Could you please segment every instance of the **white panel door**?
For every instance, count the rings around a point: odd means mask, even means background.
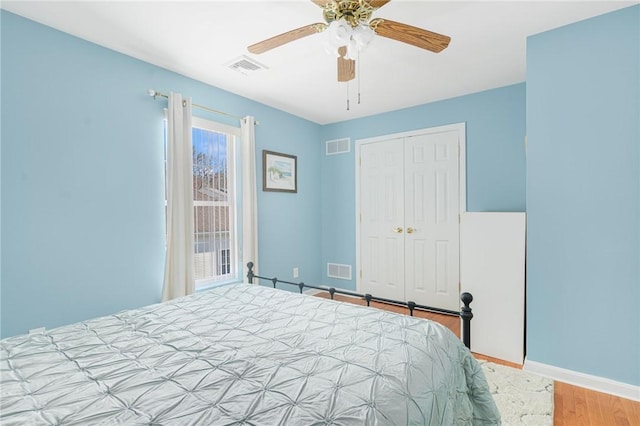
[[[392,139],[363,145],[360,150],[360,237],[361,291],[376,296],[404,300],[404,170],[403,139]]]
[[[358,271],[357,286],[359,292],[404,301],[413,301],[419,304],[458,311],[460,306],[459,295],[460,272],[459,213],[465,210],[465,177],[464,159],[465,135],[464,125],[457,124],[362,140],[357,143],[357,240],[356,250]]]
[[[420,304],[459,311],[459,209],[458,130],[410,137],[405,139],[405,190],[405,298]]]

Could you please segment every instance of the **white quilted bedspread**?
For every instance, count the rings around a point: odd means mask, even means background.
[[[478,363],[454,335],[439,323],[260,286],[239,284],[221,287],[184,298],[54,329],[41,334],[10,337],[0,341],[1,394],[0,423],[6,425],[315,425],[333,424],[352,425],[442,425],[499,424],[499,416]]]

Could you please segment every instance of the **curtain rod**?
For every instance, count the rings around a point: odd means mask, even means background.
[[[204,106],[193,103],[192,106],[206,111],[221,115],[224,115],[241,121],[245,118],[237,116],[224,112],[220,111]],[[168,99],[168,95],[162,93],[152,89],[148,89],[148,95],[154,98],[160,97]],[[255,124],[256,125],[260,124],[256,119]]]

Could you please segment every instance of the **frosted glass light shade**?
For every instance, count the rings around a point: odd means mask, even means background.
[[[338,49],[343,46],[347,47],[346,59],[356,59],[358,53],[366,48],[371,42],[376,34],[367,24],[360,24],[353,27],[344,19],[335,20],[330,23],[326,30],[326,35],[324,47],[326,52],[335,56],[339,56]]]
[[[361,51],[365,49],[371,42],[374,39],[375,33],[368,25],[357,25],[353,30],[352,38],[355,42],[358,50]]]

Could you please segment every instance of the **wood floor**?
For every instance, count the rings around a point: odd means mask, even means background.
[[[556,381],[554,385],[554,426],[640,426],[640,402],[633,401]],[[438,322],[447,327],[459,337],[460,319],[455,317],[424,312],[415,311],[415,316],[430,319]],[[389,311],[400,313],[408,313],[408,310],[404,307],[372,302],[372,306]],[[474,353],[477,358],[520,369],[523,366]],[[345,296],[336,295],[334,299],[364,305],[366,304],[364,300]],[[317,297],[328,297],[328,294],[318,294]]]

